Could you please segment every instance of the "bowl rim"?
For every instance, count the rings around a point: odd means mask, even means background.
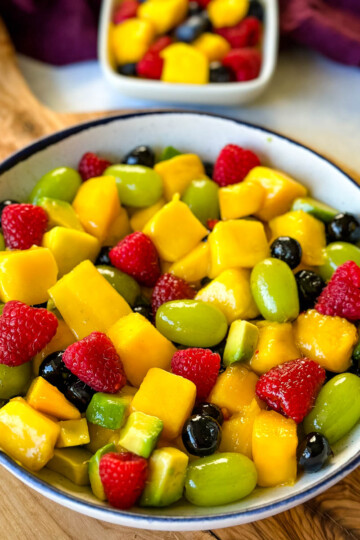
[[[305,488],[291,496],[286,496],[275,503],[270,503],[248,510],[226,512],[215,515],[187,517],[181,516],[167,516],[143,515],[119,510],[109,507],[90,502],[85,502],[46,482],[21,466],[12,459],[0,451],[0,464],[17,478],[36,491],[56,502],[71,509],[98,519],[127,526],[146,529],[150,526],[152,530],[197,530],[224,527],[266,518],[293,507],[313,497],[333,485],[360,465],[360,450],[327,478],[320,480],[310,488]],[[46,136],[17,151],[4,160],[0,165],[0,175],[6,172],[35,154],[71,136],[95,127],[132,118],[165,115],[186,115],[203,116],[228,121],[278,137],[308,151],[332,166],[360,189],[360,185],[353,178],[334,162],[311,148],[289,137],[259,125],[232,118],[225,115],[215,114],[199,111],[185,110],[163,109],[114,115],[87,121]]]

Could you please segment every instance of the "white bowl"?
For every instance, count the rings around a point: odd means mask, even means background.
[[[262,54],[263,58],[260,76],[252,81],[201,85],[187,84],[174,84],[123,76],[116,72],[109,47],[109,26],[115,5],[119,3],[119,0],[103,0],[100,21],[98,51],[101,66],[108,81],[122,93],[133,97],[157,101],[176,103],[192,103],[229,106],[247,103],[257,98],[267,87],[274,72],[277,57],[278,41],[278,9],[276,0],[262,0],[265,12],[264,33],[262,48]]]
[[[73,127],[40,140],[7,159],[0,167],[0,199],[9,198],[25,200],[37,180],[46,172],[56,166],[66,165],[76,167],[81,155],[87,151],[94,151],[114,159],[123,156],[137,144],[148,144],[158,150],[170,144],[184,151],[194,152],[207,161],[214,160],[222,147],[228,143],[235,143],[254,150],[263,163],[284,170],[308,187],[314,196],[337,208],[358,214],[360,209],[360,190],[355,181],[329,161],[311,150],[287,138],[262,128],[226,118],[199,113],[165,111],[132,114],[119,117],[106,118]],[[132,527],[160,530],[203,530],[232,526],[268,517],[302,503],[320,493],[343,478],[360,464],[360,425],[358,425],[334,447],[335,456],[319,473],[301,475],[295,485],[266,489],[257,488],[250,497],[229,505],[211,508],[199,508],[182,501],[166,509],[135,509],[125,512],[114,509],[98,501],[87,488],[79,488],[55,473],[45,470],[38,474],[32,474],[22,468],[8,457],[0,453],[0,463],[23,482],[49,498],[69,508],[98,519]]]

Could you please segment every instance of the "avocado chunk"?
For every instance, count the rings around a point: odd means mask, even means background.
[[[77,485],[81,486],[88,485],[89,483],[88,465],[91,458],[91,453],[82,448],[76,447],[74,448],[55,449],[53,458],[47,463],[47,468],[60,474],[68,479]]]
[[[49,228],[60,226],[68,228],[75,229],[80,231],[84,231],[79,219],[73,208],[71,204],[67,202],[62,200],[45,197],[40,197],[37,202],[37,205],[42,207],[47,213],[49,220],[48,224]]]
[[[116,452],[116,448],[114,443],[109,443],[97,451],[91,458],[88,465],[88,471],[91,488],[94,495],[100,500],[105,501],[106,497],[104,489],[101,480],[99,470],[99,466],[101,458],[106,454],[112,452]]]
[[[245,362],[250,360],[255,352],[258,341],[259,331],[255,325],[244,320],[236,320],[231,325],[224,350],[223,361],[226,367],[236,362]]]
[[[140,499],[140,506],[147,506],[160,507],[167,506],[177,501],[182,497],[189,457],[184,453],[177,449],[172,447],[164,447],[154,451],[148,463],[148,479],[144,490]]]
[[[172,146],[168,146],[163,149],[160,155],[158,162],[165,161],[171,159],[181,154],[182,153]]]
[[[145,458],[149,457],[156,445],[163,428],[163,422],[157,417],[148,415],[139,411],[131,413],[124,428],[121,430],[119,438],[116,444],[126,449],[127,450]]]
[[[100,392],[94,394],[90,402],[86,411],[86,417],[89,422],[108,429],[115,430],[121,428],[125,422],[129,407],[135,393],[136,389],[126,386],[116,394],[108,394]]]
[[[339,211],[322,202],[318,201],[315,199],[308,197],[298,198],[293,202],[291,209],[292,211],[296,211],[301,210],[324,222],[330,222],[339,212]]]

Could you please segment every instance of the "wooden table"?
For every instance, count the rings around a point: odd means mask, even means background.
[[[327,540],[360,539],[360,468],[341,482],[321,495],[306,503],[272,518],[250,524],[227,529],[189,533],[152,532],[120,527],[95,520],[66,509],[46,499],[28,488],[3,469],[0,469],[0,537],[7,540],[20,539],[98,539],[106,538],[107,540],[123,538],[130,540],[210,540],[214,539],[229,540]],[[13,49],[5,29],[0,20],[0,160],[35,139],[75,123],[103,115],[103,113],[79,114],[58,114],[47,109],[39,103],[31,93],[17,68]]]

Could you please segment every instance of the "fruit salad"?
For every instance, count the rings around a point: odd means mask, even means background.
[[[257,0],[121,0],[115,7],[109,31],[109,41],[112,60],[119,74],[126,76],[163,81],[169,83],[197,84],[238,82],[248,81],[257,78],[260,72],[262,59],[260,46],[262,38],[262,27],[264,16],[264,10],[261,2]]]
[[[148,145],[137,146],[115,163],[90,151],[83,155],[76,170],[62,164],[39,179],[26,201],[5,200],[0,203],[1,230],[0,271],[0,449],[33,473],[45,467],[81,486],[89,485],[95,497],[118,508],[169,506],[183,498],[197,506],[226,505],[248,496],[254,489],[295,484],[299,475],[313,473],[328,465],[337,449],[336,443],[356,426],[360,417],[360,344],[357,326],[360,320],[360,222],[356,216],[341,212],[311,197],[304,185],[284,172],[264,165],[252,150],[228,143],[212,163],[191,152],[169,146],[156,155]]]

